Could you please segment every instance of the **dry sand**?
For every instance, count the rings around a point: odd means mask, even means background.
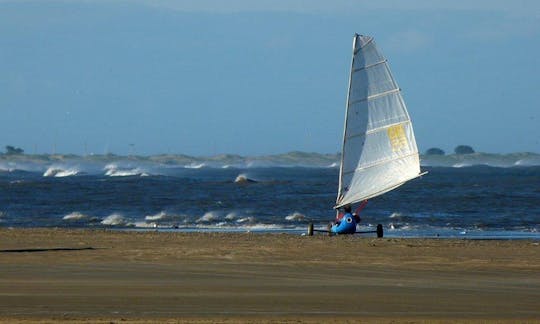
[[[362,238],[358,236],[329,237],[325,236],[303,237],[288,234],[133,232],[94,230],[24,229],[0,229],[0,322],[112,322],[223,322],[227,323],[242,322],[407,322],[411,323],[454,322],[540,322],[540,247],[538,241],[520,240],[516,241],[480,240]]]

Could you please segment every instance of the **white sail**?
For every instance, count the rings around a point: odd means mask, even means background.
[[[420,175],[419,155],[410,118],[398,86],[393,78],[386,60],[377,47],[371,36],[354,35],[353,52],[346,111],[338,194],[336,208],[349,204],[375,197],[391,190]]]

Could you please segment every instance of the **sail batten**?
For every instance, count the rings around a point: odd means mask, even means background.
[[[357,137],[364,137],[370,134],[385,130],[393,126],[405,124],[410,123],[410,121],[402,121],[404,122],[399,122],[392,124],[386,125],[388,126],[383,126],[376,128],[369,129],[368,131],[360,133],[353,134],[349,134],[347,137],[347,139],[351,139]]]
[[[360,102],[367,101],[378,98],[384,96],[401,91],[401,89],[400,88],[397,88],[393,89],[379,93],[373,94],[367,97],[355,100],[350,102],[349,105],[352,105]]]
[[[353,73],[357,72],[374,67],[380,64],[386,63],[386,60],[382,60],[382,61],[374,63],[370,65],[363,67],[358,68],[353,70]]]
[[[378,196],[398,187],[421,174],[419,156],[411,121],[399,88],[390,70],[387,60],[378,49],[372,37],[359,35],[355,35],[353,42],[353,50],[346,106],[338,195],[336,201],[336,208],[349,203],[353,203]]]

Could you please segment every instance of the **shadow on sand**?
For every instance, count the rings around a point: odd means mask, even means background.
[[[41,248],[21,249],[8,249],[0,250],[0,253],[14,253],[33,252],[38,252],[59,251],[70,251],[91,250],[95,250],[95,248],[91,247],[85,247],[83,248]]]

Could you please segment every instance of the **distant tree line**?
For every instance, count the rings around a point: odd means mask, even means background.
[[[455,147],[454,152],[456,154],[470,154],[475,153],[474,149],[470,146],[466,145],[459,145]],[[439,148],[430,148],[424,153],[427,155],[445,155],[445,151]]]
[[[8,155],[24,154],[24,150],[20,148],[9,145],[5,146],[5,154]]]

